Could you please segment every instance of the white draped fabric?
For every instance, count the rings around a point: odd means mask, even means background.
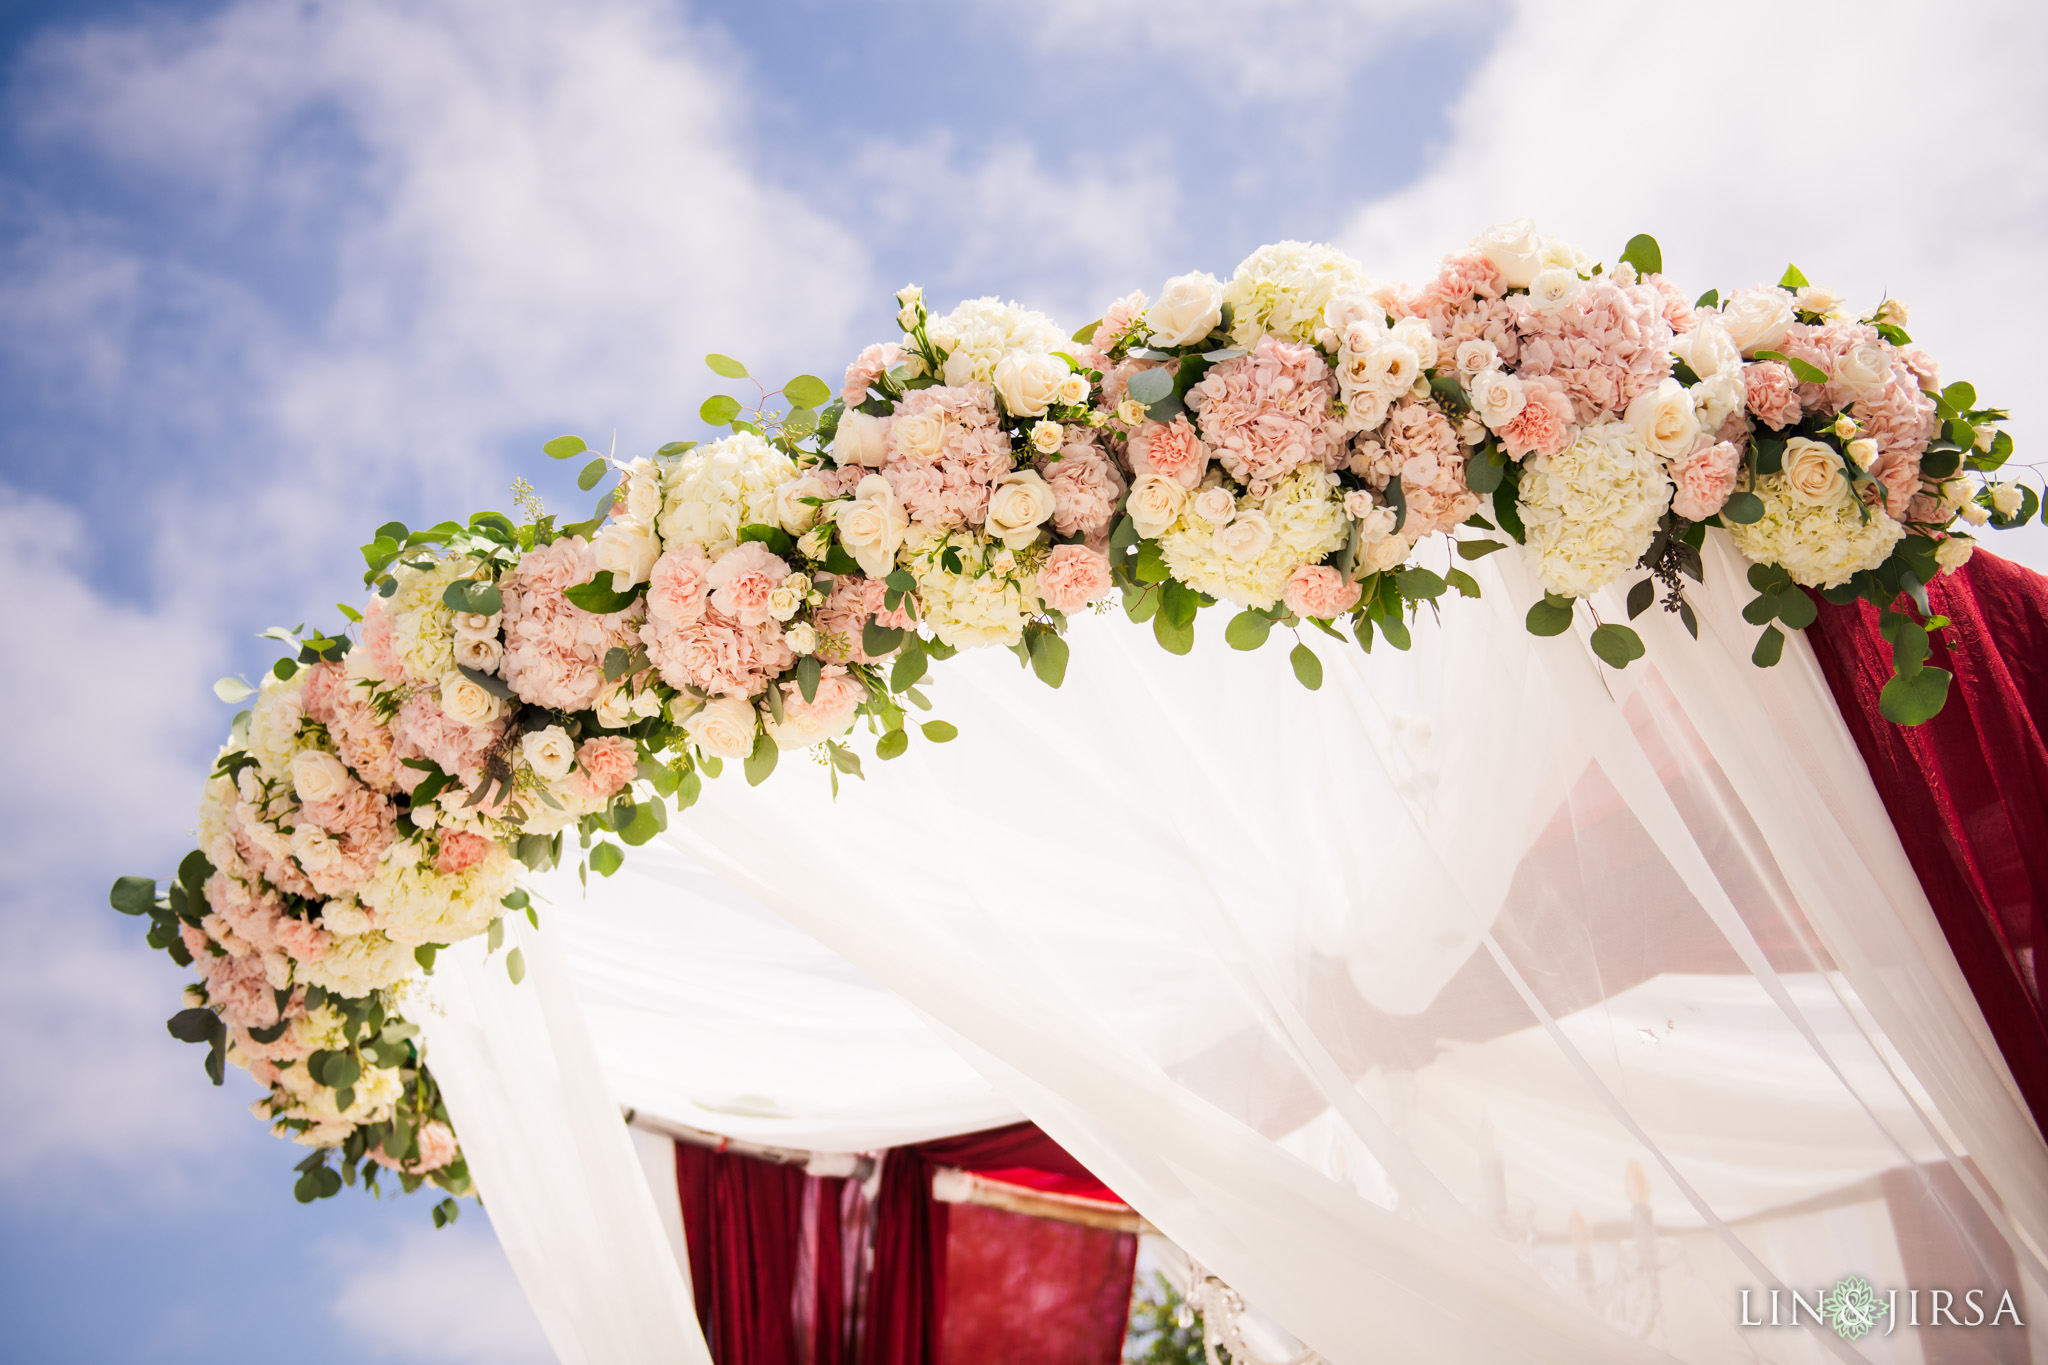
[[[684,863],[638,855],[586,904],[554,897],[616,1094],[692,1126],[828,1149],[956,1130],[1015,1106],[1069,1148],[1193,1258],[1332,1361],[1923,1360],[1911,1329],[1851,1345],[1825,1329],[1743,1328],[1739,1291],[1814,1290],[1856,1272],[1889,1289],[1939,1246],[1943,1288],[2002,1285],[2048,1312],[2048,1155],[2009,1079],[1803,640],[1773,670],[1752,668],[1740,560],[1713,535],[1697,643],[1661,611],[1638,619],[1649,657],[1618,673],[1595,662],[1578,636],[1531,638],[1520,620],[1535,591],[1510,552],[1473,565],[1486,597],[1451,601],[1405,655],[1304,633],[1326,663],[1321,692],[1295,685],[1281,650],[1228,652],[1217,619],[1188,658],[1173,658],[1121,618],[1077,620],[1066,686],[1049,692],[1000,650],[962,655],[928,689],[961,738],[878,764],[834,799],[798,754],[755,790],[729,775],[675,823],[668,840],[916,1009],[1001,1099],[926,1050],[914,1022],[835,962],[794,950],[771,969],[754,950],[781,940]],[[500,1189],[496,1148],[533,1143],[483,1102],[513,1078],[442,1042],[430,1041],[485,1197],[501,1227],[528,1201],[595,1197],[573,1175]],[[901,1049],[866,1105],[838,1064]],[[728,914],[757,928],[703,939],[659,929],[664,906],[690,924]],[[713,1002],[744,1067],[701,1056],[720,1040],[689,1019]],[[580,1290],[592,1284],[567,1243],[546,1264]],[[467,984],[497,1009],[514,991],[489,974]]]

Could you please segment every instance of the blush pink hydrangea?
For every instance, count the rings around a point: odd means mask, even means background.
[[[590,581],[597,572],[594,551],[582,537],[566,537],[525,554],[518,567],[501,582],[505,652],[499,675],[524,702],[568,712],[591,708],[606,684],[603,661],[610,648],[632,646],[646,612],[639,599],[620,612],[598,615],[579,609],[563,595],[567,588]]]
[[[873,664],[881,661],[879,657],[866,654],[862,647],[862,629],[870,616],[886,627],[913,629],[915,622],[903,606],[893,611],[885,610],[887,587],[880,581],[855,575],[837,576],[824,604],[814,611],[812,621],[818,635],[817,655],[823,662]]]
[[[770,679],[792,665],[796,657],[784,639],[782,627],[772,619],[751,627],[709,605],[699,618],[676,626],[652,621],[642,628],[641,638],[655,667],[668,685],[679,690],[695,689],[716,695],[742,699],[759,694]]]
[[[1041,473],[1054,494],[1055,502],[1052,524],[1057,534],[1091,536],[1106,529],[1125,490],[1124,480],[1110,457],[1091,441],[1072,441],[1063,446],[1058,459],[1041,464]]]
[[[1303,465],[1316,461],[1334,470],[1348,458],[1345,429],[1331,411],[1336,389],[1335,377],[1315,348],[1266,335],[1249,354],[1216,364],[1188,393],[1187,406],[1196,413],[1202,439],[1222,467],[1262,497],[1264,489]]]
[[[1612,278],[1598,278],[1584,284],[1575,302],[1547,312],[1526,295],[1515,299],[1519,345],[1516,372],[1520,377],[1548,376],[1556,378],[1573,401],[1576,420],[1585,423],[1619,418],[1637,396],[1654,389],[1672,373],[1671,343],[1675,332],[1664,314],[1664,299],[1655,287],[1633,281],[1633,272],[1622,268]]]
[[[995,483],[1013,467],[1010,440],[1000,428],[994,389],[984,382],[956,386],[939,385],[913,391],[900,402],[889,424],[884,472],[913,523],[940,528],[980,527],[986,520],[989,499]]]
[[[1362,591],[1359,585],[1329,566],[1317,565],[1301,565],[1289,576],[1283,589],[1282,600],[1289,610],[1304,618],[1331,619],[1349,610],[1359,601]]]
[[[747,542],[732,548],[712,564],[704,580],[711,591],[711,606],[745,626],[758,627],[773,619],[768,608],[769,596],[790,572],[788,564],[758,542]]]

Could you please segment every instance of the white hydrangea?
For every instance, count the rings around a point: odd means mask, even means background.
[[[483,860],[463,873],[438,873],[430,864],[401,857],[387,857],[357,895],[360,903],[374,911],[376,925],[389,939],[405,945],[453,944],[483,931],[500,912],[500,899],[513,887],[519,867],[502,845],[493,841]]]
[[[778,525],[776,488],[798,476],[792,460],[753,432],[739,432],[685,452],[667,471],[659,530],[665,543],[702,545],[714,558],[737,542],[739,530],[749,524]]]
[[[297,963],[296,972],[298,983],[318,986],[346,998],[361,998],[412,976],[418,969],[411,945],[396,943],[382,933],[374,930],[360,934],[336,934],[330,941],[327,952],[317,961]]]
[[[1327,245],[1285,241],[1261,247],[1239,264],[1223,292],[1224,301],[1233,309],[1232,336],[1236,345],[1249,348],[1270,333],[1295,342],[1309,342],[1323,320],[1324,307],[1339,293],[1366,293],[1371,284],[1361,265],[1339,249]]]
[[[437,561],[431,569],[417,569],[399,565],[391,570],[399,585],[385,607],[394,616],[392,635],[394,653],[412,678],[437,680],[454,671],[454,612],[442,600],[448,586],[475,573],[474,562],[465,557]]]
[[[1753,490],[1764,504],[1764,516],[1750,525],[1731,525],[1728,532],[1738,549],[1751,561],[1782,566],[1797,584],[1817,588],[1840,586],[1856,573],[1882,564],[1905,533],[1904,527],[1879,509],[1868,509],[1867,519],[1853,498],[1845,497],[1825,506],[1806,505],[1789,495],[1783,474],[1761,476]]]
[[[267,671],[262,678],[258,697],[252,708],[249,726],[247,750],[257,761],[261,772],[269,779],[282,780],[288,776],[292,758],[302,750],[318,747],[314,739],[300,735],[305,715],[303,689],[309,671],[301,669],[288,680],[281,680]]]
[[[1526,530],[1525,552],[1545,589],[1566,596],[1583,597],[1610,583],[1635,564],[1648,547],[1671,496],[1671,483],[1656,455],[1631,427],[1621,421],[1587,425],[1572,444],[1553,456],[1532,456],[1525,464],[1519,491],[1519,511]]]
[[[1014,351],[1042,354],[1068,347],[1070,338],[1048,316],[990,296],[962,302],[954,310],[927,323],[927,336],[948,351],[942,374],[945,384],[957,386],[977,381],[991,382],[996,365],[1005,354]]]
[[[1205,498],[1191,499],[1179,519],[1157,538],[1172,574],[1190,588],[1245,606],[1266,609],[1279,599],[1288,577],[1302,565],[1316,563],[1345,543],[1350,528],[1338,479],[1317,464],[1298,469],[1273,487],[1264,499],[1239,498],[1231,516],[1217,520],[1205,516]],[[1231,536],[1234,527],[1242,534],[1255,516],[1265,523],[1254,535]],[[1253,554],[1242,554],[1248,546],[1259,546]]]
[[[1032,579],[1015,553],[972,534],[915,534],[907,544],[903,562],[917,578],[921,618],[944,644],[958,648],[1017,644],[1022,638],[1023,626],[1035,604],[1035,595],[1026,592],[1022,581]],[[944,566],[944,554],[949,547],[957,553],[964,570],[956,575]]]
[[[272,1109],[276,1117],[304,1119],[318,1126],[340,1123],[354,1125],[377,1122],[389,1117],[396,1102],[403,1096],[403,1081],[398,1068],[365,1067],[352,1087],[352,1102],[345,1111],[337,1107],[335,1091],[314,1079],[303,1064],[280,1069],[278,1085],[293,1101],[284,1110]]]
[[[204,784],[194,833],[196,845],[218,869],[226,865],[228,858],[223,856],[223,850],[230,856],[233,852],[233,841],[229,829],[229,814],[240,797],[235,784],[225,776],[209,778]],[[216,763],[232,751],[224,747],[216,757]]]

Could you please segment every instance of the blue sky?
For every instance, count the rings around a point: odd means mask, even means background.
[[[291,1203],[288,1148],[243,1113],[251,1087],[207,1088],[196,1055],[162,1032],[182,978],[103,904],[113,874],[168,869],[184,846],[197,779],[227,718],[209,682],[267,664],[262,627],[320,619],[360,591],[352,549],[375,524],[502,506],[522,473],[558,508],[587,502],[534,447],[565,429],[633,451],[698,432],[705,350],[737,353],[765,372],[835,375],[855,346],[886,335],[890,290],[914,278],[937,300],[1000,292],[1079,325],[1111,297],[1193,267],[1222,273],[1260,242],[1289,236],[1341,241],[1376,275],[1412,278],[1488,222],[1525,213],[1601,255],[1648,229],[1690,288],[1774,278],[1787,258],[1858,300],[1888,290],[1914,305],[1914,333],[1959,376],[2014,406],[2023,453],[2048,433],[2029,324],[2048,304],[2048,79],[2029,65],[2048,25],[2024,6],[1864,6],[1853,30],[1820,5],[1730,2],[1703,16],[1617,3],[1247,0],[1243,3],[840,4],[492,3],[476,0],[67,3],[0,9],[0,548],[13,591],[0,598],[5,840],[0,840],[0,1094],[0,1356],[47,1361],[245,1359],[285,1342],[301,1361],[544,1359],[482,1216],[435,1234],[419,1201]],[[2037,533],[1999,546],[2041,567],[2048,550]]]

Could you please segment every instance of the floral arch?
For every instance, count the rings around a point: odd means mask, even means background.
[[[730,765],[759,785],[792,749],[816,755],[835,790],[865,762],[850,737],[864,724],[877,762],[956,736],[923,690],[932,666],[963,648],[1006,645],[1050,687],[1065,677],[1070,617],[1119,607],[1173,654],[1189,651],[1200,611],[1225,608],[1229,646],[1253,651],[1282,635],[1301,685],[1321,686],[1320,648],[1406,649],[1414,613],[1480,586],[1460,565],[1503,550],[1523,556],[1546,594],[1526,614],[1531,633],[1582,632],[1601,661],[1621,669],[1644,652],[1636,632],[1585,599],[1633,574],[1626,612],[1674,612],[1697,634],[1685,580],[1701,581],[1704,537],[1722,533],[1748,562],[1755,664],[1769,667],[1824,600],[1874,602],[1894,659],[1883,714],[1911,726],[1940,711],[1950,675],[1929,664],[1927,583],[1969,558],[1976,528],[2018,526],[2043,508],[2039,490],[1997,477],[2014,450],[2004,417],[1911,344],[1906,307],[1888,299],[1861,313],[1792,267],[1776,285],[1689,296],[1665,276],[1657,242],[1639,235],[1607,266],[1521,222],[1488,230],[1419,287],[1380,283],[1336,249],[1286,242],[1259,249],[1226,280],[1195,272],[1120,299],[1071,337],[1041,314],[986,298],[934,315],[915,286],[896,295],[898,339],[863,349],[837,390],[806,374],[769,391],[720,354],[708,365],[756,393],[706,399],[702,419],[729,434],[621,462],[565,435],[543,447],[552,459],[586,459],[579,486],[603,489],[591,518],[563,524],[518,483],[519,519],[492,511],[418,530],[388,522],[362,547],[371,599],[336,631],[271,630],[288,651],[257,686],[224,678],[215,691],[241,710],[202,794],[195,849],[168,883],[121,877],[111,903],[148,922],[149,943],[199,973],[169,1031],[201,1045],[215,1085],[231,1061],[268,1088],[257,1114],[308,1149],[296,1193],[305,1202],[391,1169],[405,1188],[436,1187],[441,1223],[471,1186],[458,1139],[406,1008],[439,948],[482,934],[497,952],[506,914],[538,915],[519,877],[568,862],[606,878]]]

